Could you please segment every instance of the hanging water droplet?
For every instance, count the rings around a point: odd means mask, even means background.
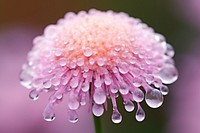
[[[74,110],[69,110],[68,113],[68,121],[72,123],[76,123],[78,120],[78,115],[76,111]]]
[[[78,103],[77,98],[76,100],[74,96],[73,98],[69,99],[68,106],[71,110],[75,110],[79,108],[79,101]]]
[[[135,117],[137,121],[141,122],[142,121],[145,119],[145,113],[141,106],[138,104],[138,109],[137,109]]]
[[[111,86],[110,91],[113,93],[117,93],[118,91],[117,87],[115,86]]]
[[[31,92],[30,90],[29,97],[29,98],[33,100],[37,100],[39,97],[39,91],[35,89],[34,88]]]
[[[133,111],[135,107],[133,103],[134,102],[129,101],[125,101],[124,103],[126,111],[128,112],[132,112]]]
[[[49,103],[44,110],[43,115],[43,119],[47,121],[53,121],[55,118],[55,114],[53,108]]]
[[[162,94],[163,95],[167,95],[169,92],[169,88],[167,86],[163,85],[160,89],[160,90]]]
[[[178,77],[178,72],[176,68],[172,65],[167,65],[167,66],[160,70],[159,75],[160,78],[164,84],[170,84],[176,81]]]
[[[142,90],[138,89],[135,89],[132,94],[133,98],[136,102],[142,102],[144,98],[144,92],[143,94]]]
[[[89,83],[84,82],[82,85],[82,88],[81,88],[83,92],[87,92],[88,91],[90,87],[89,88]]]
[[[112,117],[112,121],[115,123],[120,123],[122,120],[122,115],[117,111],[119,110],[115,109],[113,111]]]
[[[168,57],[173,57],[175,53],[173,48],[170,44],[166,44],[166,49],[167,47],[166,51],[166,55],[170,56]]]
[[[129,89],[128,89],[126,84],[124,84],[120,85],[120,87],[119,92],[123,95],[125,95],[129,93]]]
[[[96,88],[94,93],[93,98],[95,102],[95,103],[99,104],[103,104],[106,100],[106,96],[105,93],[102,88]]]
[[[95,104],[94,104],[92,108],[92,111],[94,115],[98,117],[102,115],[104,111],[103,105]]]
[[[147,92],[145,96],[145,100],[148,106],[152,108],[157,108],[161,106],[163,102],[164,98],[163,100],[163,95],[162,94],[159,90],[155,89],[152,89],[148,91]]]

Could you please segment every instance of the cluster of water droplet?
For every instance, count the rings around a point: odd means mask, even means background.
[[[68,120],[73,123],[78,122],[78,115],[76,111],[82,106],[89,104],[91,112],[96,116],[101,116],[107,108],[107,100],[111,99],[113,107],[112,121],[119,124],[122,120],[122,116],[118,110],[116,100],[119,95],[123,98],[125,110],[131,113],[137,105],[137,109],[135,117],[137,121],[143,121],[145,117],[145,113],[140,104],[144,99],[150,108],[157,108],[161,106],[163,102],[163,95],[167,94],[169,90],[165,84],[170,84],[177,80],[178,74],[173,62],[174,51],[171,45],[167,44],[163,36],[156,33],[145,24],[141,23],[140,20],[130,17],[124,13],[115,13],[111,11],[103,12],[92,9],[88,13],[81,11],[76,15],[73,13],[67,13],[64,19],[60,19],[56,25],[51,25],[46,28],[43,35],[35,38],[33,42],[34,46],[28,55],[28,63],[23,65],[21,75],[20,73],[21,84],[26,87],[31,89],[29,97],[34,100],[38,99],[41,92],[53,92],[43,113],[44,120],[51,121],[55,119],[55,114],[53,108],[55,104],[60,103],[65,95],[68,102]]]

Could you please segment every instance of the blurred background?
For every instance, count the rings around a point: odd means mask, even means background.
[[[58,105],[56,108],[57,119],[53,122],[49,123],[41,119],[41,114],[47,102],[47,97],[45,93],[37,102],[32,102],[28,97],[28,90],[20,86],[18,76],[22,64],[26,62],[26,55],[32,46],[32,39],[36,36],[42,34],[44,28],[49,24],[55,23],[58,19],[63,17],[65,13],[70,11],[77,12],[81,10],[88,10],[94,8],[101,10],[113,10],[117,12],[125,12],[134,17],[139,18],[145,23],[154,28],[156,32],[163,34],[174,48],[176,52],[175,59],[177,67],[179,71],[179,80],[169,87],[171,92],[165,98],[164,104],[158,109],[150,109],[146,104],[142,104],[147,116],[143,122],[137,122],[135,119],[135,111],[132,113],[127,113],[122,106],[119,109],[123,116],[123,121],[118,125],[111,123],[111,108],[101,117],[104,133],[108,133],[113,132],[117,133],[126,132],[145,133],[149,132],[156,133],[200,133],[200,107],[199,103],[200,99],[200,30],[200,0],[70,0],[35,0],[31,1],[25,0],[0,0],[0,87],[0,133],[66,133],[70,132],[77,133],[94,133],[93,121],[90,113],[87,113],[87,107],[83,108],[79,111],[79,122],[75,124],[69,123],[66,118],[66,111],[62,107],[66,105]]]

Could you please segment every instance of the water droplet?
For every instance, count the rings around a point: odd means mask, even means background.
[[[104,92],[101,88],[96,88],[94,93],[93,98],[95,102],[95,103],[99,104],[103,104],[106,100],[106,96]]]
[[[115,86],[111,86],[111,92],[113,93],[117,93],[118,91],[117,87]]]
[[[39,94],[40,92],[38,90],[34,89],[31,91],[30,90],[29,97],[29,98],[33,100],[37,100],[39,98]]]
[[[69,110],[68,113],[68,121],[72,123],[76,123],[78,120],[78,115],[76,111],[74,110]]]
[[[49,88],[51,87],[51,81],[47,80],[49,81],[44,82],[43,84],[44,88],[48,89]]]
[[[103,58],[99,58],[97,61],[97,63],[99,66],[103,66],[104,64],[104,59]]]
[[[135,89],[132,94],[133,98],[136,102],[142,102],[144,98],[144,92],[143,94],[142,90],[138,89]]]
[[[173,57],[175,53],[173,48],[170,44],[166,44],[167,50],[166,51],[166,55],[170,56],[168,57]]]
[[[167,95],[169,92],[169,88],[167,86],[163,85],[160,89],[160,90],[162,94],[163,95]]]
[[[94,86],[97,87],[101,87],[101,80],[100,79],[96,79],[94,82]]]
[[[66,66],[67,62],[68,61],[64,58],[61,58],[59,61],[60,66]]]
[[[123,95],[125,95],[129,93],[129,89],[128,89],[126,84],[124,84],[120,85],[120,87],[119,92]]]
[[[29,73],[28,70],[22,70],[20,74],[20,81],[21,85],[27,88],[31,88],[32,77]]]
[[[122,120],[122,115],[117,111],[119,110],[115,109],[113,111],[112,117],[112,121],[115,123],[120,123]]]
[[[79,101],[78,103],[77,98],[76,100],[74,96],[73,98],[69,99],[68,103],[68,107],[72,110],[75,110],[79,108]]]
[[[51,83],[55,86],[61,85],[60,84],[60,79],[58,78],[53,78],[51,81]]]
[[[44,120],[49,121],[53,121],[55,118],[55,114],[53,108],[49,103],[44,110],[43,115]]]
[[[133,103],[134,102],[129,101],[125,101],[124,103],[126,111],[128,112],[132,112],[133,111],[135,107]]]
[[[84,82],[82,85],[82,90],[83,92],[87,92],[88,91],[90,87],[89,88],[89,83]]]
[[[92,55],[92,49],[88,47],[84,49],[84,54],[87,58],[88,57]]]
[[[94,104],[92,108],[92,111],[95,116],[97,116],[97,117],[102,115],[104,111],[103,105],[95,104]]]
[[[79,78],[75,77],[71,79],[73,80],[70,81],[70,85],[73,89],[74,88],[78,87],[79,83],[78,79]]]
[[[176,68],[172,65],[167,65],[167,66],[160,70],[159,75],[160,78],[164,84],[170,84],[176,81],[178,77],[178,72]]]
[[[157,108],[161,106],[163,102],[164,98],[163,100],[163,95],[162,94],[159,90],[155,89],[152,89],[148,91],[147,92],[145,96],[145,100],[148,106],[152,108]]]
[[[129,72],[129,68],[127,63],[121,63],[119,66],[119,71],[121,74],[125,74]]]
[[[148,84],[152,84],[154,80],[154,76],[150,74],[148,74],[145,79]]]
[[[77,59],[77,66],[83,66],[84,64],[84,59],[80,57],[80,58]]]
[[[142,109],[140,105],[138,105],[138,109],[137,109],[135,117],[137,121],[141,122],[142,121],[145,119],[145,113],[143,109]]]

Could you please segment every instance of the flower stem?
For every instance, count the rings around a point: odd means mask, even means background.
[[[102,133],[101,123],[101,119],[100,118],[93,115],[94,124],[95,128],[95,133]]]

